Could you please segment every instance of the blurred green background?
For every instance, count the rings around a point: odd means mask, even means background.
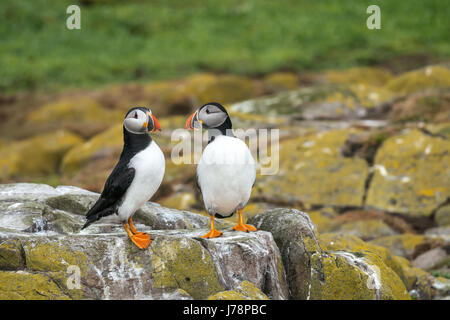
[[[402,1],[348,0],[344,1],[326,0],[317,1],[295,0],[236,0],[220,1],[181,0],[169,1],[159,0],[127,1],[21,0],[0,2],[0,93],[7,94],[28,90],[58,90],[65,87],[90,87],[110,83],[174,78],[201,71],[225,72],[255,76],[281,70],[297,71],[381,64],[398,71],[441,60],[450,57],[450,6],[447,0],[416,0]],[[77,3],[81,8],[81,30],[69,31],[66,27],[66,7]],[[371,4],[381,5],[382,30],[370,30],[366,29],[367,7]]]

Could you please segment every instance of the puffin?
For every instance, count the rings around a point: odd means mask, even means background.
[[[150,109],[143,107],[134,107],[127,112],[123,124],[123,134],[124,142],[123,149],[118,162],[106,181],[102,192],[98,200],[86,214],[87,220],[82,229],[104,217],[114,214],[118,216],[129,238],[139,249],[146,249],[152,241],[149,234],[137,231],[133,223],[132,217],[137,210],[154,195],[163,180],[165,169],[165,157],[160,148],[147,132],[161,131],[160,125]]]
[[[242,212],[249,200],[256,177],[256,163],[247,145],[240,139],[234,136],[232,129],[232,123],[227,111],[220,103],[212,102],[205,104],[193,113],[186,121],[185,129],[199,129],[203,128],[208,130],[208,143],[203,152],[196,169],[196,181],[202,195],[205,209],[210,216],[211,227],[209,232],[201,238],[213,238],[221,236],[222,232],[214,228],[215,218],[224,218],[231,217],[236,211],[239,216],[237,225],[233,227],[234,231],[250,232],[257,231],[256,227],[244,223]]]

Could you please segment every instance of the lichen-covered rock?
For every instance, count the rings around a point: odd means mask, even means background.
[[[399,265],[389,251],[385,248],[374,245],[363,241],[355,236],[332,233],[322,234],[319,239],[322,247],[328,252],[344,259],[352,266],[356,266],[365,273],[361,277],[366,279],[366,286],[360,286],[364,288],[363,293],[368,295],[368,297],[374,297],[378,299],[410,299],[406,284],[403,280],[402,275],[403,270],[401,265]],[[340,294],[348,294],[346,290],[342,290]],[[373,289],[376,289],[374,293]]]
[[[4,299],[191,299],[204,299],[227,290],[241,290],[247,299],[262,299],[266,295],[272,299],[286,299],[287,293],[284,271],[278,249],[270,233],[262,231],[250,233],[233,232],[227,223],[218,220],[216,226],[225,232],[221,238],[207,240],[201,237],[209,227],[209,218],[198,214],[165,208],[153,203],[147,203],[134,216],[137,229],[150,233],[153,240],[148,250],[139,250],[128,238],[116,216],[107,217],[80,232],[85,219],[84,214],[97,198],[98,194],[72,187],[53,187],[35,184],[0,185],[0,295]],[[250,287],[246,280],[255,284]]]
[[[395,235],[383,237],[376,239],[372,240],[371,243],[388,248],[393,254],[399,256],[407,258],[411,258],[415,250],[416,246],[420,245],[426,241],[426,237],[422,235],[410,234],[403,234],[399,235]]]
[[[72,148],[82,143],[82,139],[77,135],[67,131],[59,130],[58,131],[33,137],[10,144],[0,149],[0,182],[17,178],[43,176],[57,172],[60,161],[66,152]]]
[[[450,142],[439,137],[431,137],[417,130],[411,130],[390,138],[385,141],[378,150],[375,159],[375,172],[368,191],[366,204],[371,207],[391,212],[395,212],[414,217],[426,217],[431,215],[433,211],[446,201],[450,195],[450,153]]]
[[[408,293],[402,281],[392,268],[384,262],[389,256],[386,249],[380,248],[371,248],[371,245],[366,246],[364,242],[355,237],[350,244],[338,243],[339,235],[333,237],[333,241],[322,239],[318,240],[311,222],[307,214],[296,210],[288,209],[273,209],[253,217],[248,221],[261,229],[272,233],[281,253],[289,286],[290,297],[294,299],[410,299]],[[355,247],[354,243],[359,241],[358,245],[364,250],[354,251]]]
[[[247,222],[259,229],[271,232],[278,247],[281,253],[286,274],[287,282],[289,286],[289,295],[291,299],[308,299],[309,284],[311,283],[311,274],[310,255],[316,252],[321,252],[314,230],[312,223],[307,214],[297,210],[279,209],[272,209],[262,214],[251,217]]]
[[[61,171],[65,174],[73,174],[85,164],[91,160],[117,151],[122,149],[123,145],[123,124],[118,124],[113,126],[109,129],[95,136],[86,142],[71,149],[63,158],[61,166]]]
[[[347,158],[341,155],[341,147],[352,130],[333,130],[317,134],[284,141],[280,143],[279,160],[279,172],[275,175],[266,175],[259,178],[256,187],[256,194],[263,198],[281,200],[291,204],[341,206],[361,206],[365,188],[365,183],[368,172],[368,165],[363,159],[355,158]]]
[[[394,235],[398,233],[391,228],[391,227],[381,220],[375,219],[369,220],[361,220],[352,222],[348,222],[341,225],[333,230],[333,232],[346,234],[353,235],[366,241],[381,237]]]
[[[283,92],[268,96],[240,102],[231,105],[229,109],[233,112],[247,113],[263,115],[267,116],[288,115],[307,120],[322,120],[355,119],[364,118],[370,115],[375,115],[384,114],[385,111],[381,104],[391,99],[391,93],[381,88],[362,84],[358,85],[322,85],[302,88],[294,91]]]
[[[84,98],[80,99],[74,98],[68,98],[45,105],[29,114],[26,121],[28,125],[33,126],[64,128],[74,131],[86,137],[91,136],[107,128],[112,123],[120,122],[123,117],[122,112],[115,110],[109,110],[101,106],[96,100],[89,98]]]
[[[399,75],[386,83],[386,88],[389,90],[398,94],[407,94],[431,88],[434,89],[445,89],[450,87],[450,70],[447,68],[439,66],[429,66],[418,70],[415,70]]]
[[[450,205],[446,205],[438,209],[435,214],[435,220],[439,226],[446,226],[450,225]]]
[[[237,287],[232,290],[230,290],[219,292],[209,297],[208,296],[208,300],[268,300],[268,297],[255,286],[250,282],[246,280],[240,283]]]
[[[264,79],[264,83],[268,89],[275,92],[285,90],[291,90],[296,89],[299,85],[299,79],[297,74],[288,72],[278,72],[267,75]]]
[[[450,93],[446,92],[426,92],[407,96],[394,103],[389,114],[389,120],[397,122],[416,121],[437,122],[435,123],[448,122],[450,118]]]
[[[192,76],[186,80],[186,85],[183,92],[195,100],[195,105],[200,105],[214,101],[219,101],[223,104],[226,104],[251,98],[257,94],[257,88],[253,80],[248,78],[234,75],[224,75],[218,76],[204,75],[201,80],[198,76]]]
[[[8,271],[0,271],[0,300],[69,300],[70,296],[62,290],[50,276],[43,274],[20,271],[16,272]]]
[[[365,67],[361,67],[359,68],[352,68],[345,70],[335,70],[329,71],[324,73],[324,78],[328,81],[332,83],[345,84],[349,85],[356,84],[360,84],[378,86],[382,86],[386,84],[386,82],[392,79],[392,74],[388,69]]]

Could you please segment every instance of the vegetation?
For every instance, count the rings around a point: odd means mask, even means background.
[[[201,71],[224,72],[253,75],[265,74],[277,70],[320,70],[328,68],[344,68],[357,65],[370,65],[398,58],[404,63],[403,57],[428,57],[435,60],[443,60],[450,57],[449,29],[450,7],[446,1],[436,0],[383,1],[355,0],[340,1],[330,0],[315,1],[301,0],[229,0],[225,1],[203,0],[81,1],[81,30],[69,31],[66,27],[66,8],[75,0],[17,0],[0,2],[0,39],[0,92],[4,94],[33,89],[42,90],[56,90],[66,87],[89,87],[109,83],[173,78]],[[382,30],[368,30],[366,26],[366,8],[373,3],[381,6]]]

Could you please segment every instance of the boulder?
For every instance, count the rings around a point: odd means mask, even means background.
[[[64,128],[75,132],[85,137],[89,137],[102,131],[109,127],[111,123],[115,123],[121,120],[124,116],[123,112],[115,110],[109,110],[100,105],[96,100],[87,97],[83,98],[72,97],[67,98],[45,105],[30,113],[27,117],[26,121],[28,126],[47,128]]]
[[[54,132],[40,135],[13,143],[0,148],[0,181],[6,181],[19,178],[22,179],[26,177],[40,177],[52,174],[59,171],[59,165],[65,153],[72,148],[82,143],[82,139],[77,135],[67,131],[59,130]]]
[[[409,217],[428,217],[450,197],[450,167],[446,164],[450,163],[450,142],[440,137],[433,137],[416,130],[407,130],[402,133],[387,139],[378,150],[375,159],[374,174],[368,191],[366,205],[374,208],[392,212],[400,213]]]
[[[446,89],[450,87],[450,70],[447,68],[439,66],[428,66],[424,68],[404,73],[388,81],[385,86],[388,90],[397,94],[407,94],[420,91],[427,89]]]
[[[110,154],[121,152],[123,145],[123,123],[118,123],[105,131],[95,136],[86,142],[71,149],[63,158],[61,166],[61,171],[66,175],[72,175],[89,162],[94,159],[104,157]]]
[[[318,239],[311,221],[306,213],[291,209],[273,209],[253,217],[248,222],[263,230],[271,231],[280,250],[284,265],[291,299],[411,299],[404,284],[397,274],[389,267],[377,253],[369,247],[364,247],[364,242],[354,237],[363,244],[364,252],[355,253],[343,245],[333,246],[333,241],[329,242],[322,239]]]
[[[249,299],[286,299],[288,295],[286,282],[280,254],[271,234],[264,231],[249,233],[233,232],[227,223],[219,222],[215,225],[225,233],[222,237],[214,239],[204,239],[200,237],[209,227],[208,217],[185,211],[168,209],[149,202],[135,214],[136,228],[150,233],[153,241],[148,250],[140,250],[131,243],[115,216],[107,217],[80,232],[85,212],[97,200],[98,194],[73,187],[53,187],[36,184],[0,185],[0,278],[1,298],[8,299],[180,299],[205,299],[221,292],[234,291],[239,292]]]
[[[230,106],[230,111],[235,112],[247,113],[271,116],[291,116],[297,119],[310,120],[338,120],[359,119],[377,115],[384,115],[386,111],[383,104],[391,100],[392,94],[383,88],[371,86],[363,84],[345,85],[326,84],[324,85],[318,85],[275,94],[263,97],[239,102],[235,103]]]
[[[355,84],[361,84],[375,86],[382,86],[388,81],[392,79],[392,74],[389,70],[381,68],[365,67],[356,67],[354,68],[350,68],[346,70],[331,70],[324,73],[323,76],[324,80],[331,83],[352,85]]]
[[[282,141],[279,148],[279,170],[276,175],[266,175],[259,178],[255,187],[255,194],[264,199],[271,200],[276,203],[282,201],[291,205],[300,204],[307,206],[319,205],[324,206],[362,206],[365,189],[365,183],[368,173],[368,166],[365,160],[358,158],[346,158],[341,153],[341,147],[348,136],[354,130],[348,129],[346,130],[333,130]]]

